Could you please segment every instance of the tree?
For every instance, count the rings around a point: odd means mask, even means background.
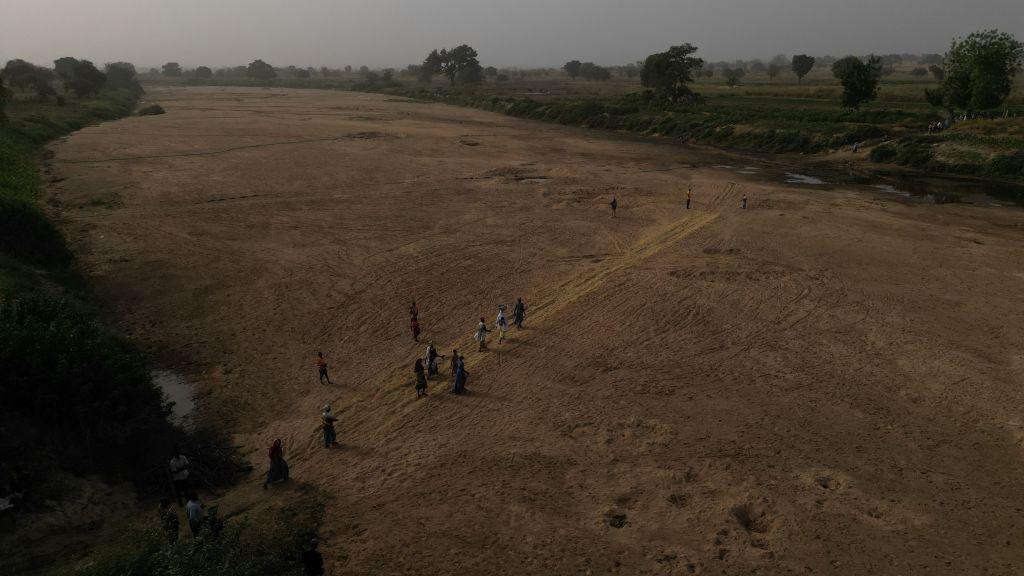
[[[723,68],[722,73],[726,80],[726,84],[731,87],[736,86],[745,75],[745,71],[741,68]]]
[[[482,80],[482,68],[477,58],[478,53],[468,45],[464,44],[448,50],[444,49],[430,51],[422,66],[424,80],[429,81],[434,74],[443,74],[448,78],[451,85],[455,84],[457,80],[466,83],[474,83]]]
[[[311,77],[311,73],[306,69],[296,69],[294,73],[295,77],[302,79],[306,79]]]
[[[28,62],[21,59],[14,59],[8,61],[0,73],[11,87],[21,91],[25,91],[34,86],[36,82],[36,66]]]
[[[687,85],[692,82],[694,73],[702,68],[704,61],[692,55],[698,50],[695,46],[688,44],[671,47],[668,51],[651,55],[645,60],[641,74],[641,85],[653,89],[656,96],[672,103],[677,103],[699,98]]]
[[[770,64],[773,64],[780,68],[787,67],[790,63],[790,58],[782,54],[778,54],[771,59]]]
[[[496,77],[498,74],[498,70],[494,66],[489,66],[484,68],[483,72],[484,76],[491,77]]]
[[[162,75],[166,77],[180,77],[182,74],[182,69],[179,63],[175,62],[168,62],[162,66]]]
[[[943,68],[938,65],[933,64],[928,66],[928,70],[937,81],[943,81],[945,77],[945,72]]]
[[[791,68],[798,78],[798,82],[802,81],[802,78],[813,69],[816,59],[813,57],[805,55],[796,55],[792,57]]]
[[[920,64],[933,65],[942,65],[943,61],[943,56],[939,54],[923,54],[919,59]]]
[[[759,60],[755,60],[750,66],[750,70],[755,73],[767,73],[767,67],[764,63]]]
[[[611,76],[610,71],[603,67],[596,65],[590,61],[582,64],[579,71],[579,75],[588,80],[605,80],[610,79]]]
[[[193,76],[197,78],[205,79],[210,78],[214,75],[212,69],[206,66],[197,66],[193,71]]]
[[[767,74],[769,79],[773,79],[780,74],[782,69],[779,65],[773,63],[768,65],[767,70]]]
[[[6,122],[5,109],[7,102],[12,98],[12,93],[4,85],[3,77],[0,77],[0,125]]]
[[[54,71],[57,76],[64,84],[65,93],[68,89],[68,85],[71,79],[74,67],[78,62],[78,60],[72,57],[62,57],[54,60]]]
[[[911,71],[911,75],[919,77],[927,76],[929,72],[926,68],[920,67],[916,67]]]
[[[1024,45],[1009,34],[993,30],[974,32],[963,40],[954,40],[944,60],[944,77],[942,88],[948,107],[970,111],[994,108],[1000,105],[1011,92],[1014,77],[1024,58]]]
[[[875,99],[882,74],[882,67],[881,58],[871,55],[866,62],[854,56],[848,56],[837,61],[833,64],[832,69],[834,76],[839,79],[843,87],[842,106],[854,109],[859,109],[860,105]]]
[[[568,62],[563,66],[563,70],[573,79],[577,78],[580,74],[582,66],[582,63],[578,60],[573,60]]]
[[[352,71],[352,67],[351,65],[347,65],[344,67],[344,71],[347,73],[351,73]]]
[[[359,67],[359,73],[363,75],[365,75],[370,72],[370,71],[368,67],[369,66],[363,65]]]
[[[106,80],[106,75],[97,69],[93,63],[87,60],[81,60],[76,62],[71,72],[71,79],[67,86],[72,91],[80,98],[98,94],[105,84]]]
[[[276,72],[272,66],[261,59],[257,59],[249,64],[246,70],[246,75],[250,78],[262,81],[273,79],[277,76]]]
[[[110,89],[123,90],[129,90],[137,94],[142,94],[143,90],[139,81],[138,83],[136,70],[133,64],[126,62],[115,62],[105,64],[106,80],[106,87]]]

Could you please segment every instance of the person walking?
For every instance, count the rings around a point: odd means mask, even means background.
[[[745,210],[746,208],[747,210],[748,199],[746,194],[743,194],[741,202],[741,209]]]
[[[525,317],[525,305],[522,299],[522,297],[518,297],[515,305],[513,311],[513,322],[517,329],[522,329],[523,322]]]
[[[689,210],[691,206],[692,194],[692,186],[689,186],[686,195],[686,209]]]
[[[411,319],[418,319],[418,307],[415,300],[412,300],[411,305],[409,311]]]
[[[422,359],[417,358],[414,367],[414,371],[416,379],[416,383],[415,387],[417,395],[417,399],[427,395],[426,393],[427,383]]]
[[[456,362],[455,376],[452,392],[457,395],[464,393],[466,381],[469,375],[465,368],[464,357],[459,356],[457,363]]]
[[[308,549],[304,551],[301,556],[301,562],[303,566],[303,576],[324,576],[324,570],[322,554],[317,551],[318,545],[318,540],[314,538],[310,540]]]
[[[202,505],[199,502],[198,497],[194,491],[188,495],[188,500],[185,506],[186,515],[192,535],[195,537],[201,532],[204,514]]]
[[[419,324],[418,320],[415,316],[411,318],[411,325],[410,325],[413,336],[415,342],[419,342],[418,338],[421,332],[420,324]]]
[[[613,195],[613,197],[610,203],[611,208],[613,211],[613,217],[616,215],[617,211],[618,204],[617,200]]]
[[[328,366],[322,352],[318,351],[317,354],[316,365],[318,369],[320,383],[323,384],[326,378],[327,385],[332,385],[328,374]]]
[[[499,333],[499,344],[502,343],[509,329],[509,325],[505,313],[506,306],[503,304],[498,305],[498,313],[495,324],[496,328]]]
[[[426,354],[426,358],[427,376],[430,377],[439,375],[439,359],[446,358],[443,356],[438,354],[437,350],[432,341],[431,341],[428,346]]]
[[[180,524],[178,516],[176,512],[172,507],[171,500],[165,497],[160,501],[159,516],[161,526],[165,533],[169,544],[173,545],[178,541],[180,529]]]
[[[182,500],[188,492],[190,471],[189,470],[189,460],[183,453],[182,455],[180,448],[176,446],[170,459],[168,464],[168,468],[170,473],[175,494],[179,504],[182,505]]]
[[[452,359],[450,362],[450,375],[452,379],[452,382],[454,382],[458,366],[459,360],[459,353],[457,349],[453,349],[452,354]]]
[[[337,446],[335,426],[337,419],[333,414],[330,405],[324,405],[321,417],[325,447],[329,448]]]
[[[268,485],[272,483],[281,483],[288,480],[290,471],[287,463],[284,457],[283,445],[281,439],[276,439],[269,451],[270,466],[264,483],[262,488],[267,489]]]
[[[480,316],[480,321],[476,332],[473,338],[478,341],[479,345],[478,351],[483,351],[487,349],[486,342],[486,336],[490,331],[486,326],[484,318]]]

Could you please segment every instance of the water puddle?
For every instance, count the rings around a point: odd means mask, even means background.
[[[823,179],[813,176],[798,173],[786,172],[785,175],[786,179],[786,183],[793,184],[818,185],[823,185],[827,183]]]
[[[167,370],[155,370],[151,373],[153,381],[164,393],[169,401],[173,403],[171,418],[172,422],[185,428],[192,428],[194,424],[192,418],[195,411],[195,395],[194,386],[181,375],[175,372]]]

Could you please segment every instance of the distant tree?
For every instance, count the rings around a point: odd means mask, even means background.
[[[750,64],[750,70],[755,73],[759,73],[763,74],[768,72],[768,66],[759,60],[756,60]]]
[[[433,50],[423,62],[424,79],[429,79],[434,74],[442,74],[448,78],[451,85],[455,84],[457,80],[466,83],[472,83],[482,81],[482,69],[477,58],[477,52],[470,46],[464,44],[451,49]]]
[[[865,62],[854,56],[848,56],[837,61],[833,64],[832,69],[834,76],[839,79],[843,87],[842,104],[846,108],[858,109],[864,103],[874,100],[877,95],[878,87],[882,72],[882,66],[880,57],[872,55]]]
[[[214,75],[212,69],[206,66],[197,66],[193,71],[193,77],[204,79],[210,78]]]
[[[168,62],[162,66],[162,75],[166,77],[180,77],[182,74],[182,69],[179,63],[175,62]]]
[[[778,65],[774,63],[768,65],[767,70],[767,74],[769,79],[773,79],[778,76],[781,72],[782,68]]]
[[[159,74],[159,70],[158,70],[155,68],[151,67],[148,71],[148,74],[154,76]]]
[[[723,68],[722,73],[726,80],[726,84],[731,87],[738,85],[740,81],[745,75],[745,71],[741,68]]]
[[[597,65],[591,62],[587,62],[582,64],[579,71],[579,75],[588,80],[593,80],[598,81],[610,79],[611,75],[609,71],[605,68]]]
[[[320,73],[322,77],[327,77],[331,75],[331,72],[329,68],[325,66],[320,67]]]
[[[106,80],[106,87],[111,89],[120,90],[129,90],[137,94],[141,94],[143,90],[137,79],[136,69],[131,63],[125,62],[115,62],[105,64]]]
[[[363,65],[359,67],[359,73],[364,75],[368,73],[370,71],[368,67],[369,66]]]
[[[942,90],[949,108],[962,109],[968,111],[983,110],[997,107],[1008,97],[1012,89],[1014,76],[1018,71],[1024,58],[1024,45],[1010,34],[992,30],[974,32],[962,40],[954,40],[944,59],[944,77]]]
[[[815,67],[826,68],[830,68],[838,59],[832,56],[826,55],[827,56],[822,56],[815,61]]]
[[[428,55],[420,67],[420,76],[419,78],[422,82],[431,83],[434,74],[440,73],[442,66],[442,58],[440,53],[437,49],[433,49]]]
[[[78,60],[72,57],[62,57],[54,60],[54,72],[64,85],[64,91],[67,92],[68,88],[68,83],[70,82],[74,67]]]
[[[305,69],[297,69],[295,72],[295,78],[306,79],[311,77],[311,73]]]
[[[693,76],[695,72],[701,69],[704,64],[703,60],[692,55],[697,51],[696,47],[689,44],[684,44],[671,47],[668,51],[651,55],[645,60],[641,75],[641,82],[643,86],[653,89],[656,96],[672,103],[677,103],[698,98],[687,85],[694,80]]]
[[[270,80],[277,77],[277,73],[272,66],[261,59],[257,59],[249,64],[246,70],[247,77],[262,81]]]
[[[352,71],[352,67],[351,65],[347,65],[344,67],[344,71],[347,73],[351,73]]]
[[[911,71],[911,75],[919,77],[927,76],[929,73],[927,69],[922,67],[916,67]]]
[[[943,56],[939,54],[922,54],[919,59],[919,63],[929,65],[942,65],[943,61]]]
[[[81,60],[75,63],[71,73],[71,79],[68,84],[68,88],[81,98],[99,94],[106,81],[106,75],[95,67],[92,62],[85,60]]]
[[[802,78],[813,69],[816,59],[813,57],[805,55],[796,55],[792,57],[791,68],[798,78],[798,82],[802,81]]]
[[[903,59],[902,55],[898,54],[890,54],[880,57],[883,66],[897,66],[903,63]]]
[[[0,124],[6,123],[5,108],[12,96],[11,91],[4,86],[4,82],[2,76],[0,76]]]
[[[489,77],[495,77],[498,75],[498,71],[496,67],[492,66],[487,66],[489,67],[484,68],[483,72],[484,76]]]
[[[634,78],[639,75],[640,69],[633,63],[629,63],[623,67],[623,71],[625,76],[630,79]]]
[[[938,65],[933,64],[928,66],[928,70],[934,78],[934,79],[939,81],[943,81],[945,77],[945,72],[943,68]]]
[[[896,68],[893,66],[885,66],[883,65],[880,71],[882,77],[887,77],[892,75],[896,73]]]
[[[780,68],[784,68],[790,65],[791,60],[787,56],[782,54],[778,54],[771,59],[770,63]]]
[[[582,64],[579,60],[573,60],[566,63],[563,67],[563,69],[570,78],[575,79],[580,75]]]
[[[22,59],[13,59],[8,61],[0,73],[11,87],[21,91],[26,91],[35,85],[37,77],[36,66]]]
[[[509,81],[509,77],[507,73],[499,73],[494,79],[498,82],[507,82]]]
[[[715,69],[711,67],[703,68],[699,73],[700,75],[706,78],[710,78],[714,77],[715,73]]]
[[[56,76],[52,70],[42,67],[35,67],[32,82],[32,89],[40,100],[45,100],[49,98],[58,96],[56,90],[53,88],[52,83]]]
[[[382,78],[383,82],[390,84],[394,81],[394,77],[395,71],[393,68],[388,68],[383,71]]]

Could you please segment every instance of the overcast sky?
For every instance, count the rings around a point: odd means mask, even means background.
[[[186,66],[243,64],[260,57],[275,65],[399,67],[422,60],[429,48],[468,43],[478,50],[483,65],[532,67],[560,65],[571,58],[611,65],[633,61],[671,45],[687,42],[697,45],[706,60],[767,57],[780,53],[833,54],[944,52],[951,38],[984,28],[1000,28],[1024,40],[1024,0],[128,0],[0,0],[0,59],[21,58],[45,64],[60,56],[86,57],[98,63],[125,59],[144,67],[175,60]]]

